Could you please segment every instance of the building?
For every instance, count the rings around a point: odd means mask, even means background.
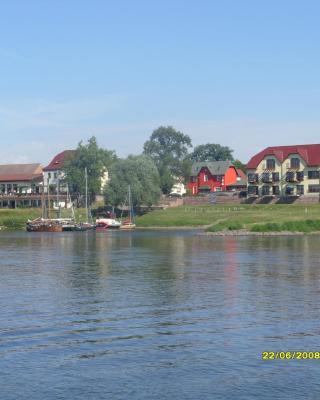
[[[75,150],[65,150],[54,157],[51,161],[43,170],[43,177],[45,192],[50,188],[56,190],[59,186],[59,192],[63,193],[67,192],[67,186],[63,183],[64,175],[65,177],[64,169],[64,165],[67,160],[71,157]]]
[[[236,190],[236,184],[241,182],[241,177],[240,173],[230,160],[225,161],[196,162],[192,165],[190,181],[187,186],[188,189],[193,196],[201,193],[206,193],[232,190]],[[242,187],[246,188],[246,183],[242,181]]]
[[[248,196],[299,196],[304,195],[315,196],[319,196],[320,190],[320,144],[311,144],[309,145],[275,146],[266,148],[251,158],[247,165],[248,192]]]
[[[37,163],[33,164],[16,164],[0,165],[0,208],[7,207],[11,208],[22,207],[37,207],[41,205],[42,177],[42,168],[40,164]]]
[[[183,182],[183,178],[182,177],[180,178],[175,178],[175,180],[170,192],[170,195],[173,196],[181,197],[187,193],[185,185]]]

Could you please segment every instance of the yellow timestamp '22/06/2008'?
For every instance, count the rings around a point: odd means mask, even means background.
[[[320,360],[320,351],[275,351],[277,352],[271,351],[265,351],[261,353],[262,360]]]

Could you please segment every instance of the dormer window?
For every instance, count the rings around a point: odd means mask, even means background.
[[[275,160],[273,159],[267,159],[266,164],[266,169],[271,170],[275,169]]]
[[[293,169],[299,169],[300,167],[300,159],[298,158],[291,158],[290,163],[290,168]]]

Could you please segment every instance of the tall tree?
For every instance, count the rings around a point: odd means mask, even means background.
[[[245,174],[246,172],[246,165],[241,162],[241,161],[237,159],[238,160],[234,160],[233,163],[233,165],[238,169],[242,170]]]
[[[233,150],[226,146],[221,146],[220,144],[208,143],[207,144],[196,146],[193,151],[190,155],[191,162],[200,161],[216,161],[233,160]]]
[[[153,161],[147,155],[141,155],[139,156],[130,156],[126,159],[119,159],[110,167],[109,172],[110,180],[105,190],[105,197],[106,203],[115,206],[121,205],[125,202],[128,192],[129,183],[131,188],[133,206],[137,206],[146,205],[150,206],[158,201],[161,194],[159,173]]]
[[[163,193],[169,193],[174,183],[174,178],[186,175],[185,174],[185,166],[184,161],[188,152],[188,148],[192,146],[190,137],[177,130],[170,126],[167,127],[161,126],[152,132],[149,140],[144,143],[144,154],[145,154],[151,157],[158,169],[160,177],[160,183]]]
[[[88,192],[90,196],[90,200],[94,199],[95,195],[101,192],[101,182],[107,170],[116,159],[114,151],[107,150],[99,147],[96,139],[94,136],[89,139],[87,143],[80,142],[70,159],[66,161],[64,168],[65,174],[65,178],[69,185],[73,193],[79,196],[85,194],[85,181],[84,170],[87,169],[88,179]]]

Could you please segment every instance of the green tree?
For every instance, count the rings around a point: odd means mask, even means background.
[[[207,144],[196,146],[193,151],[190,155],[191,162],[200,161],[216,161],[233,160],[233,150],[226,146],[221,146],[220,144],[208,143]]]
[[[245,174],[246,172],[246,165],[241,162],[241,161],[237,159],[238,160],[233,161],[233,165],[238,169],[242,170]]]
[[[87,167],[88,181],[88,190],[90,201],[94,200],[95,195],[101,193],[101,180],[109,167],[117,159],[114,151],[107,150],[99,147],[96,139],[94,136],[89,139],[87,143],[80,142],[77,148],[72,155],[69,160],[67,160],[64,167],[65,175],[65,179],[69,185],[71,191],[79,197],[85,193],[85,175],[84,171]]]
[[[126,159],[119,159],[110,167],[109,172],[110,180],[105,190],[105,197],[106,203],[115,206],[123,204],[127,197],[129,184],[131,188],[133,206],[137,206],[146,205],[150,206],[158,201],[161,194],[159,173],[153,161],[147,155],[141,155],[139,156],[130,156]]]
[[[144,143],[144,154],[149,156],[154,162],[158,169],[160,177],[160,185],[163,193],[169,194],[174,183],[174,178],[186,175],[185,174],[185,165],[184,161],[188,153],[188,148],[192,146],[190,137],[176,130],[170,126],[166,127],[162,126],[152,132],[149,140]]]

